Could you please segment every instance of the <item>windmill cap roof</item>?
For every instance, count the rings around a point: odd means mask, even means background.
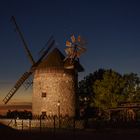
[[[39,68],[43,68],[58,67],[63,67],[63,61],[65,57],[60,51],[59,49],[55,48],[46,56],[48,57],[44,57],[46,58],[40,63]]]
[[[42,69],[53,68],[60,68],[64,69],[64,61],[65,57],[58,48],[54,48],[44,59],[40,64],[38,67],[38,69]],[[80,72],[84,70],[82,66],[80,65],[82,64],[76,63],[76,67],[78,67],[76,69]]]

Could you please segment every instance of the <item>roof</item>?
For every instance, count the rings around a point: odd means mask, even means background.
[[[60,68],[65,69],[65,63],[64,61],[65,57],[58,48],[54,48],[47,56],[48,57],[43,58],[45,59],[43,60],[42,61],[38,67],[38,69],[42,69],[53,68]],[[79,72],[83,71],[84,70],[80,63],[76,61],[75,62],[75,67],[78,71]]]
[[[54,48],[40,64],[38,68],[43,68],[58,67],[63,67],[63,61],[65,57],[59,50],[60,49]]]

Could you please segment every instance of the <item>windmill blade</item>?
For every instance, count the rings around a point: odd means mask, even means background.
[[[84,53],[86,50],[86,48],[79,46],[77,46],[78,50],[77,48],[76,56],[79,58],[83,52]]]
[[[72,47],[72,43],[71,42],[67,40],[66,43],[67,48],[68,47]]]
[[[81,56],[82,52],[81,51],[77,51],[76,53],[76,57],[79,58]]]
[[[53,35],[51,35],[44,47],[49,46],[54,39]]]
[[[26,52],[28,57],[32,64],[35,64],[35,62],[32,55],[31,54],[31,53],[25,40],[21,31],[20,30],[19,26],[17,25],[16,20],[14,16],[12,16],[11,19],[15,25],[17,31],[20,37],[21,41],[22,41]]]
[[[52,41],[44,53],[36,63],[32,65],[32,66],[29,71],[24,73],[19,79],[14,86],[9,92],[3,100],[3,101],[6,105],[8,102],[16,92],[22,85],[25,81],[25,80],[29,78],[29,76],[33,74],[37,67],[41,62],[42,60],[47,54],[54,44],[55,42],[53,39]]]
[[[42,56],[45,51],[45,47],[48,46],[50,45],[48,44],[52,44],[51,43],[54,39],[54,37],[52,35],[44,46],[39,52],[39,54],[38,52],[39,56]]]
[[[86,43],[86,40],[82,39],[84,38],[81,38],[80,34],[76,39],[74,35],[72,35],[71,38],[72,42],[66,41],[66,44],[67,48],[65,50],[67,56],[65,57],[64,61],[67,61],[65,60],[70,59],[74,62],[76,58],[79,59],[80,55],[86,51],[86,48],[84,47]]]
[[[65,49],[66,54],[69,55],[73,54],[73,48],[71,47],[69,47]]]
[[[39,56],[42,55],[45,49],[44,46],[38,53]]]
[[[72,43],[75,43],[76,41],[75,36],[73,34],[71,37]]]
[[[79,52],[80,51],[84,53],[86,50],[86,48],[85,47],[77,46]]]
[[[9,92],[3,100],[3,101],[6,105],[8,102],[16,92],[21,86],[24,82],[32,73],[30,70],[29,72],[25,72],[19,79],[14,86]]]
[[[26,79],[24,83],[23,84],[23,85],[26,91],[27,90],[33,85],[33,79],[30,77],[32,76],[28,77],[28,79]]]
[[[33,70],[40,64],[43,59],[48,53],[53,46],[54,46],[55,42],[54,38],[51,42],[52,43],[49,42],[48,48],[45,50],[43,54],[39,59],[33,66],[32,64],[31,71],[35,71]]]
[[[80,57],[83,52],[84,54],[84,51],[80,50],[78,50],[76,54],[77,57],[79,58]]]
[[[87,45],[87,43],[86,39],[82,38],[80,38],[79,44],[82,48],[83,47]]]
[[[81,40],[81,36],[79,35],[77,39],[78,42],[82,41]]]

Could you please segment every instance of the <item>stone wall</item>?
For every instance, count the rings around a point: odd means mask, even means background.
[[[32,111],[33,115],[40,115],[43,113],[41,112],[46,112],[46,115],[55,115],[60,116],[58,115],[64,116],[66,115],[71,116],[75,116],[75,95],[76,85],[75,74],[62,70],[46,70],[42,71],[36,70],[35,74],[34,75],[33,88],[32,107]],[[42,92],[46,93],[46,97],[42,97]],[[57,104],[60,103],[60,105]]]

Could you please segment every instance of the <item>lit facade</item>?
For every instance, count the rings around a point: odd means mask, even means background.
[[[77,70],[75,69],[69,70],[64,68],[64,60],[63,62],[64,57],[62,53],[57,49],[54,49],[42,62],[40,65],[36,70],[34,75],[33,86],[32,108],[32,110],[33,115],[39,115],[43,114],[50,115],[57,115],[66,116],[66,115],[71,117],[75,116],[76,103],[76,99],[77,79]]]

